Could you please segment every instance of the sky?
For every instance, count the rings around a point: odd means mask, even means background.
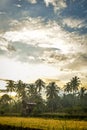
[[[25,82],[31,82],[40,78],[46,81],[58,81],[61,86],[67,82],[69,82],[72,77],[77,76],[82,80],[82,84],[86,86],[87,82],[87,0],[0,0],[0,79],[8,79],[15,80],[13,81],[21,80]],[[3,88],[5,83],[1,80],[0,81],[0,87]]]

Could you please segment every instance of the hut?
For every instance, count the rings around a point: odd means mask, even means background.
[[[34,107],[35,109],[36,103],[32,102],[27,102],[23,101],[22,104],[22,114],[23,116],[27,116],[32,114]]]

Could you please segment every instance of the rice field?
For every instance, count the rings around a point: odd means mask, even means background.
[[[83,121],[75,120],[77,121],[73,120],[56,120],[52,119],[36,118],[30,118],[14,117],[0,117],[0,124],[3,125],[7,125],[19,127],[28,128],[35,128],[40,129],[38,128],[45,130],[87,130],[87,121]]]

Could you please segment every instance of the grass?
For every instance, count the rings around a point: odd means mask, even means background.
[[[52,119],[36,118],[30,118],[14,117],[0,117],[0,124],[3,125],[8,125],[13,126],[27,128],[25,127],[30,128],[35,128],[40,129],[38,128],[45,130],[87,130],[87,121],[83,121],[75,120],[77,121],[73,120],[56,120]]]

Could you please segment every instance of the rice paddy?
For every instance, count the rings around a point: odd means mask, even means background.
[[[0,124],[4,126],[5,125],[13,126],[17,127],[26,128],[33,128],[47,130],[87,130],[87,121],[71,120],[56,120],[52,119],[36,118],[31,118],[15,117],[0,117]]]

